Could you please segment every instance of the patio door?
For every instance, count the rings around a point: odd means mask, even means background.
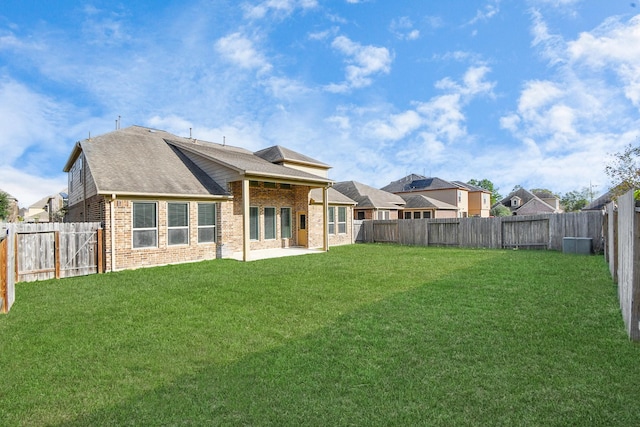
[[[298,212],[297,217],[298,221],[297,222],[298,227],[297,228],[297,242],[298,246],[302,246],[306,247],[308,244],[307,218],[307,212]]]

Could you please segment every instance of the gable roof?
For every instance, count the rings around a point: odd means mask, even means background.
[[[77,143],[64,169],[65,173],[69,171],[78,157],[83,153],[99,194],[156,195],[172,196],[219,197],[231,197],[231,195],[190,159],[189,154],[195,153],[212,163],[231,169],[242,175],[288,179],[322,185],[332,183],[328,179],[283,166],[271,163],[242,148],[205,142],[179,137],[168,132],[137,126],[133,126],[88,139]]]
[[[450,204],[424,195],[416,194],[403,194],[401,197],[405,200],[406,204],[404,207],[406,209],[434,209],[441,210],[454,210],[458,212],[459,208],[455,206]]]
[[[519,188],[495,204],[494,206],[501,204],[507,207],[512,211],[520,215],[526,214],[530,215],[540,213],[556,213],[559,211],[531,192],[523,188]],[[518,197],[522,202],[516,207],[511,206],[511,201],[514,197]]]
[[[391,183],[380,189],[392,193],[397,193],[417,191],[439,190],[448,189],[463,189],[468,190],[466,186],[460,185],[454,182],[447,181],[437,177],[427,177],[416,174],[412,174]]]
[[[463,181],[452,181],[453,183],[458,185],[467,189],[471,192],[482,192],[490,194],[492,193],[488,190],[482,187],[462,182]]]
[[[279,145],[275,145],[258,151],[253,154],[264,159],[271,163],[282,163],[286,162],[295,163],[328,169],[331,167],[326,164],[297,152],[286,148]]]
[[[163,138],[176,137],[167,132],[137,126],[133,126],[82,141],[77,143],[64,169],[68,173],[80,153],[84,153],[86,164],[93,178],[99,194],[159,195],[226,196],[230,195],[183,154],[166,143]]]
[[[399,196],[392,193],[374,188],[365,184],[354,181],[345,181],[333,184],[335,189],[358,203],[357,208],[398,209],[405,205],[405,201]]]
[[[329,187],[327,197],[328,195],[328,204],[357,205],[357,202],[338,191],[332,187]],[[310,198],[312,203],[322,203],[323,201],[322,188],[315,188],[310,190]]]
[[[241,148],[207,142],[197,141],[174,137],[173,139],[166,139],[167,143],[183,151],[199,155],[214,163],[231,169],[242,175],[256,177],[282,179],[297,181],[311,182],[322,185],[328,185],[334,181],[313,174],[296,169],[273,163],[260,157],[249,151]]]

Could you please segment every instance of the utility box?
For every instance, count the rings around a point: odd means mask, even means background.
[[[563,253],[577,254],[584,255],[590,255],[592,252],[592,238],[572,237],[563,237]]]

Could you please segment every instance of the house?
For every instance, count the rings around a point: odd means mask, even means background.
[[[405,205],[405,201],[401,197],[385,191],[377,189],[362,183],[355,181],[336,182],[332,188],[358,203],[354,209],[354,219],[358,220],[371,219],[382,220],[395,219],[399,218],[398,212]]]
[[[334,246],[354,243],[355,236],[353,230],[354,208],[358,203],[333,188],[329,188],[327,192],[328,212],[328,217],[327,221],[329,246]],[[319,188],[315,188],[310,191],[310,212],[314,212],[316,218],[321,218],[321,211],[323,204],[323,191]]]
[[[469,216],[474,217],[490,217],[491,201],[491,192],[484,188],[459,181],[453,181],[453,183],[461,186],[467,188],[468,192],[468,202]]]
[[[409,219],[448,218],[458,218],[458,208],[450,204],[429,197],[421,194],[406,194],[406,193],[401,196],[406,203],[400,213],[400,218]]]
[[[465,217],[469,216],[469,194],[470,190],[468,186],[449,181],[436,177],[427,177],[416,174],[411,174],[383,187],[382,190],[402,196],[407,195],[423,195],[447,204],[454,206],[458,209],[457,217]],[[481,208],[476,211],[480,214],[484,212]]]
[[[14,222],[18,220],[19,212],[18,200],[13,196],[5,192],[0,189],[0,193],[6,194],[8,201],[8,208],[7,217],[2,219],[3,221],[10,222]]]
[[[68,221],[98,221],[104,225],[105,264],[110,271],[155,265],[230,257],[240,253],[242,260],[249,260],[250,251],[293,246],[329,250],[329,188],[334,182],[327,177],[330,166],[286,148],[277,146],[254,152],[238,147],[176,136],[168,132],[137,126],[132,126],[79,142],[75,145],[63,170],[68,173],[69,191]],[[348,203],[336,200],[336,205],[348,207]],[[311,200],[311,190],[316,198]]]
[[[558,198],[545,192],[540,194],[544,199],[525,189],[519,188],[511,193],[493,206],[501,204],[511,210],[512,215],[534,215],[539,214],[562,213]]]
[[[28,207],[23,216],[25,222],[59,222],[63,219],[68,200],[67,190],[65,189],[55,194],[44,197]]]

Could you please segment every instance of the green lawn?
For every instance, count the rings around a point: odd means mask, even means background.
[[[276,426],[399,425],[451,425],[630,426],[639,421],[640,345],[628,341],[619,312],[616,290],[601,256],[575,256],[552,252],[421,248],[384,245],[356,245],[333,248],[327,253],[242,263],[228,259],[17,285],[17,301],[9,314],[0,319],[0,425],[272,425]]]

